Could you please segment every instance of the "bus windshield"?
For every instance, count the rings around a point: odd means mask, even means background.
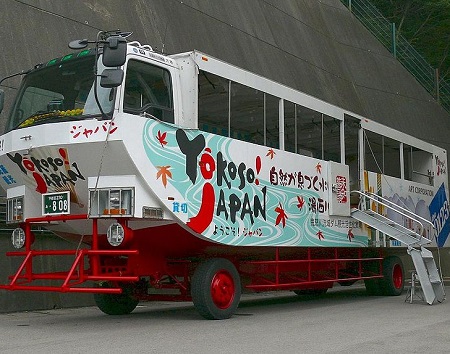
[[[26,76],[23,81],[6,126],[6,132],[14,129],[27,127],[33,125],[80,119],[89,117],[99,116],[101,112],[96,102],[94,92],[94,64],[95,56],[91,53],[83,56],[69,55],[62,58],[53,60],[42,67],[33,71]],[[103,112],[110,113],[113,107],[115,89],[103,88],[98,85],[97,90],[98,96]],[[103,72],[100,59],[98,72]]]

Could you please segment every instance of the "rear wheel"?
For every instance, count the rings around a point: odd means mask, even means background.
[[[383,273],[384,277],[381,281],[381,286],[383,295],[394,296],[401,295],[404,289],[404,270],[403,265],[401,259],[397,256],[388,256],[383,261]]]
[[[123,291],[121,294],[94,294],[94,299],[96,304],[100,310],[106,314],[111,315],[122,315],[131,313],[135,309],[139,302],[140,301],[133,297],[133,286],[129,284],[122,287]],[[108,282],[102,282],[97,285],[100,287],[107,288],[111,288],[112,284]]]
[[[378,278],[374,278],[370,279],[364,279],[366,290],[369,295],[377,296],[382,295],[382,285],[381,283],[382,279]],[[368,261],[363,263],[363,271],[365,276],[373,276],[377,275],[377,276],[381,275],[381,271],[380,267],[382,267],[378,259],[375,261]]]
[[[373,296],[381,295],[381,286],[380,279],[365,279],[364,281],[367,293],[370,295],[375,295]]]
[[[220,258],[215,258],[207,261],[199,265],[195,271],[191,283],[191,294],[194,305],[198,312],[206,319],[226,319],[232,316],[236,310],[239,304],[241,293],[240,277],[235,267],[230,261]]]

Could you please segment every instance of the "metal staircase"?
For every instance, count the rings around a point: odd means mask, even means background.
[[[399,241],[407,246],[407,252],[412,258],[423,293],[426,302],[431,305],[435,302],[442,302],[445,297],[444,288],[442,278],[431,251],[423,246],[433,241],[423,236],[424,229],[424,224],[430,225],[431,230],[435,231],[434,226],[431,222],[392,202],[380,196],[370,192],[351,191],[360,195],[360,202],[358,208],[352,208],[351,212],[351,216],[357,220]],[[417,232],[411,230],[384,216],[379,210],[388,209],[412,222],[418,228]]]

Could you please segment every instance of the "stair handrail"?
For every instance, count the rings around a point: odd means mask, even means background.
[[[419,224],[421,229],[419,235],[420,237],[419,242],[423,238],[422,233],[424,229],[423,223],[428,224],[432,228],[434,236],[436,236],[436,229],[433,223],[426,219],[418,215],[407,209],[402,207],[383,197],[372,192],[366,191],[354,190],[349,193],[356,193],[362,195],[362,196],[371,200],[386,207],[403,216]],[[430,238],[425,238],[428,240]]]

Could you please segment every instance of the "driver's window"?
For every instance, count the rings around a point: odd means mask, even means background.
[[[145,112],[161,120],[174,123],[173,104],[173,99],[170,74],[167,70],[150,64],[134,60],[130,60],[128,63],[125,81],[125,88],[123,108],[124,112],[135,114],[140,114]]]

